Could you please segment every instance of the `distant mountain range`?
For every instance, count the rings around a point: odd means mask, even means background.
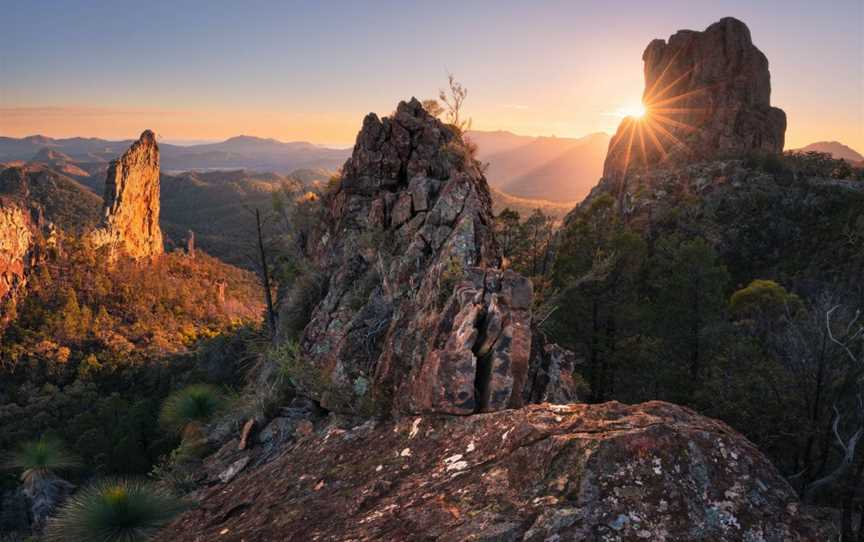
[[[489,164],[486,176],[491,186],[517,197],[574,203],[581,201],[596,184],[601,175],[610,137],[604,133],[596,133],[580,138],[534,137],[522,136],[502,131],[491,132],[471,131],[466,136],[478,146],[478,156],[481,161]]]
[[[610,139],[606,133],[598,133],[579,138],[537,137],[518,135],[505,131],[475,131],[468,132],[467,137],[478,146],[478,158],[489,166],[485,175],[500,202],[513,195],[510,202],[524,211],[535,206],[549,211],[556,206],[571,207],[583,199],[599,180]],[[286,142],[249,136],[237,136],[222,142],[183,146],[160,142],[162,172],[170,174],[193,170],[203,171],[244,170],[251,172],[271,172],[290,176],[307,184],[314,179],[320,179],[339,169],[352,150],[327,148],[304,142]],[[55,170],[92,186],[103,177],[108,162],[118,156],[130,145],[130,141],[111,141],[93,138],[54,139],[42,136],[19,138],[0,137],[0,161],[12,165],[46,164]],[[861,154],[839,142],[817,142],[797,150],[826,152],[854,163],[864,162]]]
[[[468,137],[478,145],[478,158],[490,164],[487,174],[490,185],[500,191],[522,198],[548,200],[540,205],[545,207],[549,202],[573,204],[583,198],[599,179],[609,138],[606,134],[599,133],[580,138],[532,137],[501,131],[470,131]],[[298,170],[310,170],[318,178],[322,171],[336,171],[350,155],[351,149],[326,148],[306,142],[286,142],[249,136],[237,136],[222,142],[184,146],[160,142],[162,172],[173,174],[185,171],[242,170],[296,175]],[[102,176],[109,161],[121,154],[132,142],[79,137],[58,139],[38,135],[22,138],[0,137],[0,161],[9,164],[44,163],[65,174],[80,179],[90,175]]]
[[[333,170],[341,166],[350,154],[350,150],[326,148],[306,142],[286,142],[249,136],[237,136],[222,142],[185,146],[160,143],[161,165],[164,171],[239,169],[285,173],[304,168],[314,169],[321,168]],[[131,144],[131,140],[123,141],[111,141],[93,138],[77,138],[57,139],[40,136],[31,136],[19,139],[0,136],[0,162],[39,160],[43,162],[47,152],[49,157],[61,157],[67,163],[73,162],[83,169],[92,173],[96,165],[106,163],[120,155]]]
[[[837,141],[824,141],[810,144],[799,149],[795,149],[796,151],[805,152],[813,151],[831,154],[834,159],[843,159],[849,162],[855,163],[864,162],[864,156],[853,149]]]

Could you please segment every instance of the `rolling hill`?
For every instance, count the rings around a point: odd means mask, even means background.
[[[795,149],[796,151],[805,152],[813,151],[831,154],[833,158],[846,160],[852,163],[858,163],[864,161],[864,156],[848,146],[836,141],[823,141],[810,144],[799,149]]]

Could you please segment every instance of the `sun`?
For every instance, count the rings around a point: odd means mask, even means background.
[[[637,119],[641,119],[647,112],[644,104],[638,103],[640,104],[631,105],[618,108],[616,112],[617,115],[623,118],[626,117],[631,117]]]

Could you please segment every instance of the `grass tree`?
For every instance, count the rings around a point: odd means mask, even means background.
[[[216,387],[206,384],[194,384],[173,393],[163,403],[160,415],[160,424],[167,430],[185,437],[200,430],[201,426],[211,420],[215,414],[221,410],[225,403],[224,394]]]
[[[120,479],[106,479],[97,482],[79,491],[69,498],[56,515],[48,521],[45,531],[45,539],[49,542],[138,542],[152,539],[157,533],[185,508],[185,503],[166,490],[150,482]]]
[[[40,530],[45,521],[72,491],[75,487],[57,474],[74,469],[80,465],[78,459],[68,451],[62,441],[54,437],[44,436],[39,439],[22,443],[5,461],[4,467],[9,470],[20,472],[20,477],[23,484],[23,492],[30,501],[30,512],[33,530]]]
[[[7,469],[21,472],[20,476],[23,483],[30,486],[42,480],[56,478],[58,473],[76,468],[81,464],[76,457],[68,451],[61,440],[53,437],[44,436],[39,439],[22,443],[9,457],[4,464]]]

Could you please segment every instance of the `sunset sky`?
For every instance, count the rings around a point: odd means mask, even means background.
[[[749,25],[756,45],[770,58],[773,103],[788,115],[787,149],[820,140],[838,140],[864,152],[864,57],[862,0],[810,1],[559,1],[456,1],[154,2],[2,1],[3,45],[0,49],[0,135],[92,136],[113,139],[129,138],[150,127],[164,140],[217,140],[240,134],[340,145],[351,145],[365,112],[390,113],[399,99],[434,97],[450,71],[470,90],[465,108],[479,130],[503,129],[526,135],[580,136],[597,131],[613,132],[619,120],[615,112],[638,105],[643,86],[641,54],[651,38],[666,38],[680,28],[701,29],[724,16],[735,16]]]

